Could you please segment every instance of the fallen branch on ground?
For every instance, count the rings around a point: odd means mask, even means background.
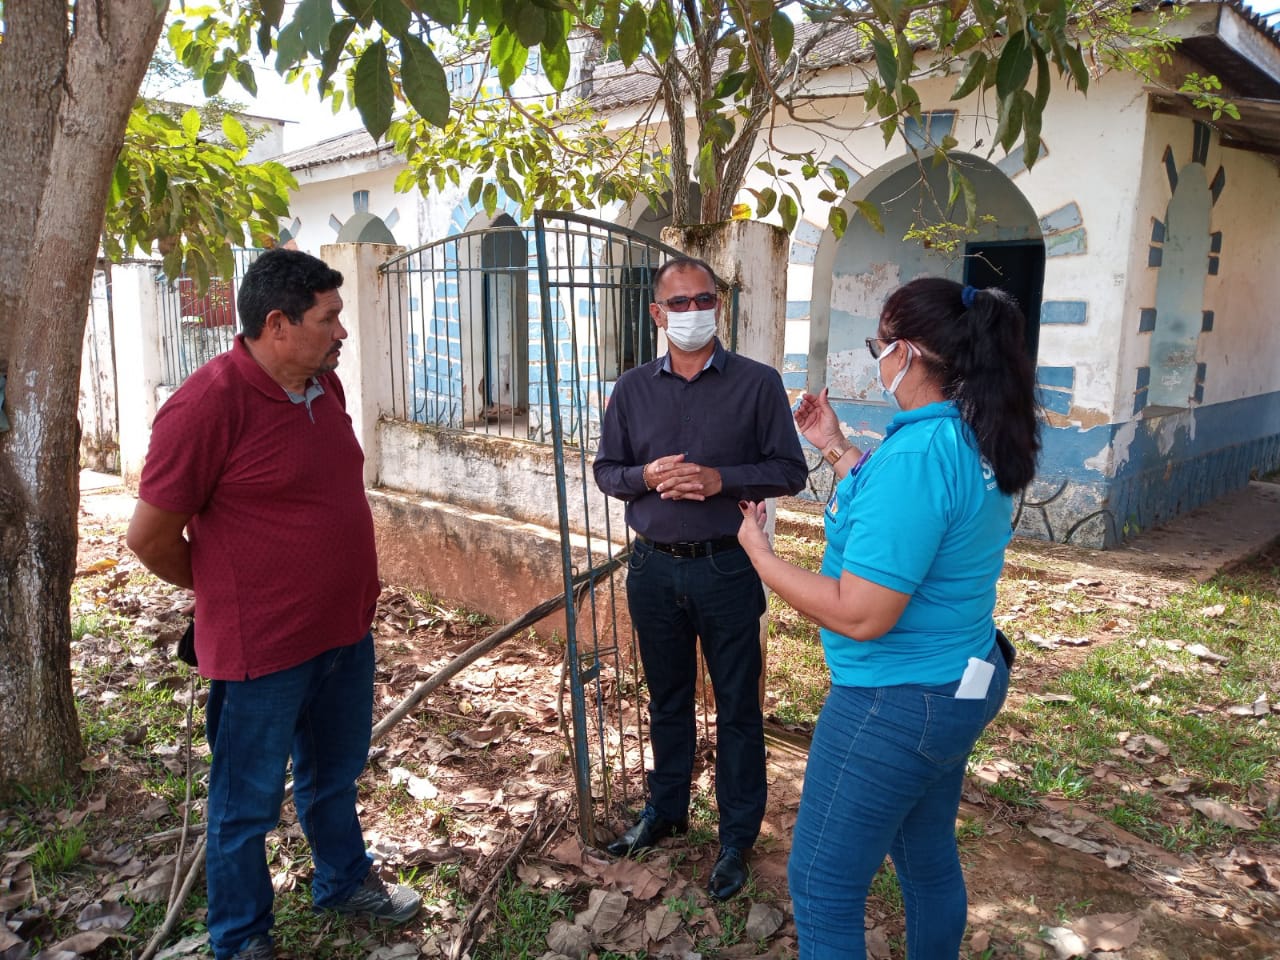
[[[566,596],[560,595],[544,601],[470,647],[420,684],[374,727],[371,736],[371,745],[377,743],[402,719],[428,695],[466,667],[523,630],[537,623],[566,604]],[[176,899],[172,900],[163,925],[150,942],[139,960],[149,960],[176,924],[181,908],[205,859],[205,837],[201,836],[199,844]],[[618,569],[627,558],[627,554],[620,554],[599,567],[594,567],[573,579],[572,586],[575,600],[593,584]],[[184,826],[145,837],[144,842],[157,842],[202,832],[207,828],[206,823],[189,825],[184,821]],[[478,913],[479,902],[465,924],[459,942],[465,939],[466,930]],[[291,798],[293,786],[291,782],[286,786],[284,800]],[[522,849],[528,837],[527,833],[512,858]],[[180,862],[175,865],[175,884],[179,866]],[[480,902],[489,894],[487,889]],[[536,813],[534,823],[540,818]]]
[[[543,806],[540,799],[531,822],[515,846],[474,904],[463,922],[457,938],[451,949],[449,960],[458,960],[471,944],[474,924],[481,913],[496,897],[496,891],[501,882],[525,848],[542,820]]]

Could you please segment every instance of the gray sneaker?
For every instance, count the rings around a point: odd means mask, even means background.
[[[408,885],[399,884],[389,887],[382,881],[375,868],[371,870],[363,883],[347,900],[330,908],[336,912],[346,914],[361,914],[376,919],[389,921],[394,924],[402,924],[413,918],[418,912],[422,897]]]
[[[272,938],[264,935],[256,935],[249,940],[238,952],[234,954],[231,960],[274,960],[275,956]]]

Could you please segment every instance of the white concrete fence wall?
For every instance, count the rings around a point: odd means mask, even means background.
[[[389,303],[406,301],[388,290],[389,279],[377,269],[402,248],[380,244],[335,244],[321,247],[321,258],[343,274],[344,322],[350,333],[339,369],[353,426],[366,455],[365,480],[375,517],[383,579],[427,591],[501,619],[514,617],[563,588],[554,449],[548,445],[431,427],[392,418],[394,391],[392,355],[404,346],[392,342]],[[665,238],[707,260],[721,276],[740,285],[737,351],[780,369],[782,361],[787,241],[780,228],[756,222],[739,221]],[[114,267],[114,303],[120,426],[120,469],[126,483],[136,488],[155,413],[174,387],[162,383],[161,318],[153,265],[139,264]],[[620,545],[626,538],[622,504],[605,500],[588,478],[587,498],[570,497],[569,524],[575,554],[585,563],[587,526],[599,550],[608,512],[608,538]]]

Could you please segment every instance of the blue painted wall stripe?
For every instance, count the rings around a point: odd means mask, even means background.
[[[1087,320],[1087,302],[1074,300],[1052,300],[1042,303],[1040,319],[1042,324],[1084,324]]]

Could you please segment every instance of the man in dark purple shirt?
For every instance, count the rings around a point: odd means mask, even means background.
[[[719,901],[733,896],[746,881],[745,857],[758,835],[766,803],[765,762],[759,684],[762,667],[758,630],[765,605],[764,588],[736,538],[742,515],[737,503],[799,492],[808,472],[779,373],[773,368],[725,350],[714,335],[718,299],[713,271],[701,260],[682,258],[667,262],[655,275],[655,300],[649,312],[668,340],[668,354],[621,375],[606,406],[594,474],[601,491],[626,502],[626,519],[636,538],[627,578],[628,604],[649,689],[653,768],[648,777],[649,801],[638,821],[607,848],[614,855],[630,855],[686,828],[696,741],[695,692],[698,639],[712,678],[717,710],[716,786],[721,850],[709,879],[708,892]]]

